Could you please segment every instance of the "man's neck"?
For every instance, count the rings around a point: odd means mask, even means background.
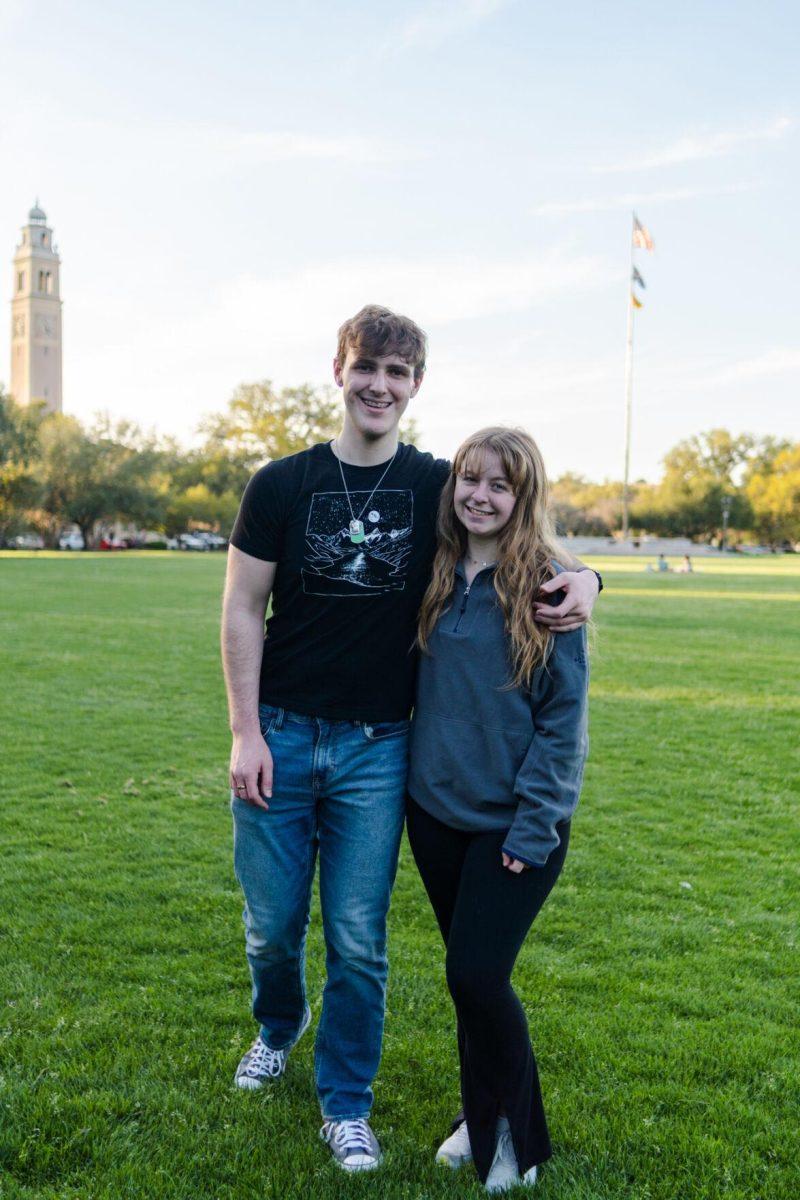
[[[362,466],[371,466],[390,460],[398,447],[398,432],[396,428],[377,439],[366,440],[346,421],[341,431],[334,441],[333,448],[340,460],[346,464]]]

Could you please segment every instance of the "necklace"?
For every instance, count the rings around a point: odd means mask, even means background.
[[[361,518],[370,501],[389,471],[395,460],[400,444],[396,448],[394,454],[357,515],[355,514],[344,474],[342,462],[338,452],[338,439],[336,439],[336,447],[334,453],[338,463],[343,486],[350,511],[351,517],[349,528],[350,541],[355,544],[359,544],[365,540],[364,524]],[[334,442],[330,448],[334,449]]]

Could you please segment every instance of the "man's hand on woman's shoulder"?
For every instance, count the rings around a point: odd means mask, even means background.
[[[557,633],[567,632],[578,628],[589,620],[599,591],[599,579],[593,570],[586,569],[578,571],[564,571],[542,585],[541,592],[548,594],[560,591],[565,593],[563,600],[555,607],[544,601],[535,604],[535,616],[537,621]]]

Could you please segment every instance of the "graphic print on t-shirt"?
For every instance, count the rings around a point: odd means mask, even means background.
[[[372,493],[352,491],[350,497],[353,513],[363,521],[365,538],[355,545],[350,538],[351,509],[345,492],[314,493],[311,500],[306,531],[306,554],[302,574],[304,594],[338,596],[374,595],[403,589],[410,554],[413,519],[413,491],[387,489]]]

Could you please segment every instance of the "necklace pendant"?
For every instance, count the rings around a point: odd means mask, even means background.
[[[363,542],[365,538],[364,523],[358,519],[352,519],[349,524],[350,539],[352,543],[357,544]]]

